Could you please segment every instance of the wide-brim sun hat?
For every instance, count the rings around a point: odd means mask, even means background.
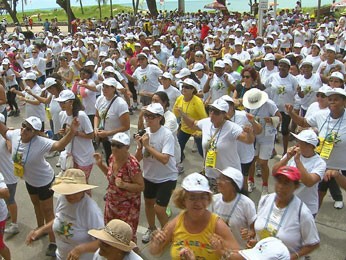
[[[252,109],[257,109],[267,102],[268,98],[268,94],[267,93],[256,88],[253,88],[247,91],[246,91],[243,97],[243,104],[245,108]]]
[[[51,189],[59,194],[64,195],[70,195],[96,188],[98,186],[87,184],[86,179],[85,173],[82,170],[78,169],[70,168],[72,169],[67,169],[61,176],[57,177],[56,178],[51,188]]]
[[[190,174],[186,177],[184,179],[181,186],[183,189],[189,192],[205,192],[212,193],[212,191],[210,189],[209,183],[206,177],[199,173],[195,172]]]
[[[132,229],[130,225],[123,221],[118,219],[113,219],[102,229],[98,230],[94,229],[88,231],[88,234],[98,239],[107,244],[120,250],[125,252],[129,252],[138,246],[131,240],[132,236]]]

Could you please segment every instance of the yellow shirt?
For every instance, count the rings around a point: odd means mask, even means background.
[[[208,116],[205,110],[205,108],[203,102],[198,96],[194,95],[190,101],[186,102],[183,95],[179,96],[174,104],[173,111],[177,118],[178,116],[179,118],[179,112],[178,114],[177,108],[181,109],[183,113],[187,114],[187,116],[197,121],[201,119],[205,118]],[[181,119],[181,130],[186,133],[189,134],[194,134],[198,135],[198,131],[193,130],[187,126],[183,119],[182,121]]]
[[[173,235],[172,241],[171,252],[171,260],[181,260],[179,253],[182,248],[187,247],[191,249],[194,253],[196,259],[201,260],[216,260],[220,259],[220,258],[210,244],[210,237],[215,231],[216,223],[219,217],[216,214],[212,213],[208,224],[206,228],[201,232],[197,234],[192,234],[187,231],[184,226],[184,221],[185,211],[179,215],[175,228]]]

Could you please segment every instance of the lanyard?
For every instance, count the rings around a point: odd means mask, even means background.
[[[293,199],[293,197],[285,209],[284,213],[283,213],[281,218],[276,231],[276,234],[278,234],[281,227],[284,219],[288,211],[288,209],[290,205],[290,203]],[[267,229],[269,223],[270,217],[272,213],[274,205],[276,198],[276,196],[273,201],[271,206],[270,211],[268,214],[267,219],[265,225],[265,229]]]
[[[228,220],[226,223],[228,223],[230,220],[232,216],[232,215],[234,212],[238,203],[239,202],[241,197],[240,194],[237,194],[237,197],[235,202],[231,210],[229,215]]]
[[[217,143],[221,132],[225,122],[224,122],[220,128],[219,128],[220,130],[217,129],[215,133],[213,134],[212,135],[212,130],[213,124],[211,125],[210,130],[210,137],[211,135],[210,146],[212,146],[213,145],[216,151],[217,146],[216,148],[216,145]],[[215,139],[216,133],[217,134],[216,141]]]
[[[328,132],[330,120],[331,116],[330,115],[330,113],[327,118],[319,130],[320,133],[321,131],[326,123],[327,123],[327,127],[325,137],[325,139],[331,134],[338,124],[339,124],[338,129],[336,134],[338,134],[339,131],[343,120],[344,114],[340,117],[336,123],[330,131],[328,134]]]
[[[32,140],[31,139],[29,145],[25,160],[23,163],[23,166],[26,164],[28,157],[31,145]],[[19,147],[21,142],[21,138],[18,143],[17,149],[16,150],[16,154],[18,154]]]

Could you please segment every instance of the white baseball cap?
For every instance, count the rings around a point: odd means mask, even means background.
[[[214,65],[214,67],[225,68],[225,63],[223,61],[219,60],[217,60]]]
[[[234,103],[234,101],[232,97],[228,95],[224,95],[220,98],[227,102],[231,102]]]
[[[104,84],[108,86],[117,87],[118,83],[115,78],[111,77],[107,78],[103,81],[103,85]]]
[[[72,91],[67,89],[68,90],[65,90],[61,91],[58,98],[55,98],[55,101],[60,102],[64,102],[69,100],[73,100],[75,99],[75,95]]]
[[[45,80],[44,85],[45,87],[41,90],[44,91],[50,87],[57,83],[56,79],[51,77],[49,77]]]
[[[244,180],[243,175],[238,169],[231,167],[227,167],[226,169],[222,170],[215,168],[212,169],[212,172],[216,174],[217,177],[220,173],[221,174],[233,180],[239,189],[240,190],[242,189]]]
[[[197,83],[193,80],[189,78],[186,78],[183,82],[183,84],[187,85],[192,86],[194,87],[197,92],[198,90],[198,83]]]
[[[95,66],[95,63],[92,61],[87,61],[85,64],[85,66]]]
[[[29,72],[29,74],[28,72],[22,80],[32,80],[36,81],[37,77],[35,73],[31,72]]]
[[[209,106],[213,107],[220,111],[226,112],[226,114],[229,110],[229,106],[228,104],[224,99],[220,98],[218,99],[217,99],[211,104]]]
[[[164,110],[161,104],[157,103],[154,103],[150,104],[146,107],[143,109],[150,112],[154,114],[158,114],[162,116],[164,115]]]
[[[303,60],[300,65],[300,68],[306,65],[313,67],[313,66],[312,62],[307,60]]]
[[[295,43],[293,47],[296,48],[301,48],[304,46],[300,43],[298,42],[296,43]]]
[[[228,58],[224,58],[223,61],[225,65],[228,64],[226,65],[232,66],[233,63],[232,62],[230,58],[232,57]]]
[[[344,75],[340,72],[337,71],[333,72],[330,76],[330,78],[337,78],[343,81],[345,80],[344,77]]]
[[[118,132],[120,133],[117,133],[113,136],[111,140],[114,141],[118,142],[125,145],[130,145],[130,138],[127,134],[123,132]]]
[[[317,92],[325,94],[331,90],[332,90],[332,88],[326,84],[323,84],[322,87],[319,88]]]
[[[105,51],[101,51],[99,54],[99,57],[107,57],[107,53]]]
[[[285,260],[290,260],[290,255],[289,251],[282,241],[274,237],[268,237],[266,238],[261,240],[256,244],[254,248],[242,250],[239,251],[239,254],[247,260],[278,260],[276,259]]]
[[[270,53],[268,53],[268,55],[267,53],[263,59],[265,61],[275,61],[275,57],[274,54]]]
[[[210,189],[208,181],[205,176],[196,172],[190,174],[186,177],[183,180],[181,187],[187,191],[192,192],[205,192],[212,193]]]
[[[286,58],[283,58],[279,60],[279,63],[284,63],[289,66],[291,66],[291,64],[290,60]]]
[[[318,144],[318,138],[316,134],[313,130],[309,129],[305,129],[307,130],[303,130],[298,134],[291,133],[295,138],[299,140],[310,144],[314,146],[315,148]]]
[[[5,65],[9,65],[10,63],[9,59],[5,58],[4,60],[3,58],[2,64]]]
[[[23,67],[25,68],[29,68],[32,67],[32,64],[29,62],[27,61],[23,63]]]
[[[107,58],[107,59],[102,62],[104,63],[108,63],[112,64],[113,67],[115,65],[115,61],[113,59],[109,58]]]
[[[42,123],[41,119],[38,119],[40,118],[33,116],[31,116],[24,120],[27,122],[32,126],[34,130],[40,131],[42,128]]]
[[[346,97],[346,91],[344,89],[338,88],[332,88],[331,90],[326,92],[325,95],[328,96],[334,95],[336,94],[341,95],[345,97]]]
[[[202,51],[196,51],[195,56],[200,56],[204,55]]]
[[[164,78],[168,79],[173,80],[173,75],[172,74],[168,72],[164,72],[162,76]]]
[[[115,74],[116,72],[114,68],[115,67],[109,66],[107,66],[104,70],[103,72],[106,73],[111,73]]]
[[[161,43],[159,41],[155,41],[153,44],[153,46],[161,46]]]
[[[204,68],[203,64],[199,63],[195,63],[192,69],[191,68],[191,72],[196,72],[204,69]]]
[[[147,60],[148,58],[147,54],[146,54],[142,52],[138,54],[137,53],[137,57],[143,56],[143,58],[144,56]]]
[[[332,46],[328,46],[326,49],[326,51],[334,51],[332,52],[336,53],[336,51],[335,47]]]
[[[182,68],[179,72],[179,73],[174,76],[179,79],[180,79],[187,76],[191,75],[191,73],[189,69],[187,68]]]

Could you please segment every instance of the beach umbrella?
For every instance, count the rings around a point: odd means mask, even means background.
[[[227,10],[226,6],[225,6],[221,4],[216,1],[213,2],[204,6],[205,9],[209,9],[222,10]]]
[[[346,7],[346,0],[342,0],[333,4],[332,5],[333,7],[337,9],[338,8]]]

